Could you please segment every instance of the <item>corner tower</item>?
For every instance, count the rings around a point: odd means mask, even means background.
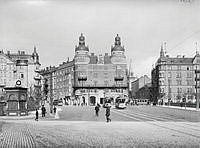
[[[75,47],[75,55],[74,60],[75,58],[75,64],[88,64],[90,60],[89,55],[89,50],[88,46],[85,45],[85,36],[84,38],[83,33],[81,33],[81,36],[79,38],[79,45]]]
[[[114,46],[111,46],[111,60],[113,64],[126,64],[126,58],[124,54],[125,52],[124,46],[121,45],[121,39],[117,33],[117,37],[116,35],[115,40]]]

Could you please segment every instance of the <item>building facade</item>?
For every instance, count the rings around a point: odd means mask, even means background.
[[[29,97],[30,96],[34,94],[35,86],[41,86],[40,82],[40,78],[37,72],[39,69],[40,65],[39,60],[39,56],[36,50],[36,47],[34,47],[34,50],[32,54],[26,54],[25,51],[18,51],[18,53],[12,53],[9,51],[6,52],[8,53],[4,53],[4,50],[0,51],[0,92],[2,96],[3,94],[4,88],[7,87],[15,87],[16,85],[20,85],[21,87],[28,88]]]
[[[115,45],[111,49],[111,56],[107,53],[104,55],[100,55],[98,56],[93,53],[89,54],[89,48],[85,44],[85,38],[82,33],[79,39],[79,45],[75,49],[75,55],[74,59],[75,63],[74,86],[74,92],[79,104],[82,103],[90,105],[94,105],[98,103],[103,105],[103,99],[109,96],[114,104],[116,97],[123,94],[128,96],[128,92],[127,73],[126,74],[127,69],[126,58],[124,54],[125,50],[121,45],[121,38],[117,35],[115,39]]]
[[[197,54],[193,57],[189,57],[189,58],[184,56],[170,57],[164,53],[163,47],[161,47],[160,56],[157,61],[154,68],[152,70],[152,95],[154,98],[155,102],[161,102],[165,103],[170,101],[171,102],[183,102],[184,98],[187,102],[195,103],[196,102],[196,98],[197,78],[196,80],[197,75],[194,71],[199,70],[200,66],[200,56],[198,52],[195,53]]]
[[[141,99],[137,97],[139,97],[137,94],[137,93],[139,90],[139,89],[143,87],[149,83],[151,83],[151,79],[146,75],[145,75],[143,76],[142,76],[131,83],[131,87],[132,89],[131,93],[133,98],[137,99]]]

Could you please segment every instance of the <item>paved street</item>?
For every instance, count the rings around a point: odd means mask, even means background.
[[[184,111],[173,109],[149,106],[131,106],[124,110],[119,110],[112,108],[111,111],[112,122],[108,123],[105,122],[105,109],[101,107],[100,116],[95,118],[94,111],[94,107],[63,106],[59,109],[59,119],[52,118],[41,119],[37,122],[32,119],[22,120],[5,120],[0,123],[0,147],[4,148],[17,147],[70,147],[200,147],[200,126],[199,122],[191,122],[194,118],[189,118],[190,113],[194,115],[194,112],[188,111],[182,115]],[[174,116],[171,116],[172,112]]]
[[[196,122],[200,121],[200,112],[184,110],[170,108],[166,108],[157,106],[129,106],[125,109],[117,109],[114,107],[111,108],[111,115],[112,121],[166,121],[187,121]],[[78,121],[104,121],[106,120],[105,115],[105,108],[102,107],[100,108],[99,117],[96,117],[95,113],[94,106],[82,106],[84,107],[78,106],[62,106],[64,107],[59,107],[62,111],[59,112],[59,120]]]

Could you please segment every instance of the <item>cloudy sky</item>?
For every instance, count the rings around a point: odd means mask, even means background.
[[[17,52],[17,50],[23,50],[30,54],[33,50],[35,44],[38,50],[42,67],[53,65],[57,66],[68,58],[72,59],[74,55],[75,47],[78,43],[78,37],[82,31],[86,38],[86,43],[89,47],[91,52],[98,54],[103,54],[107,52],[110,54],[111,46],[114,42],[114,38],[118,32],[126,49],[127,64],[132,60],[132,69],[135,76],[140,76],[146,74],[150,76],[150,72],[159,55],[160,47],[162,42],[166,42],[166,51],[170,56],[183,55],[187,57],[193,57],[195,53],[195,41],[200,48],[200,2],[197,0],[177,0],[0,0],[0,49],[9,50],[12,52]]]

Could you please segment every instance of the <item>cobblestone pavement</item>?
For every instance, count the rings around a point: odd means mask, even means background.
[[[197,111],[181,110],[177,109],[160,107],[154,106],[129,106],[125,109],[117,109],[114,107],[111,108],[111,117],[112,121],[179,121],[177,122],[184,121],[196,122],[200,121],[200,110],[198,113]],[[106,120],[105,117],[105,108],[101,107],[99,113],[99,117],[96,117],[95,113],[94,106],[82,106],[84,107],[78,106],[64,106],[59,108],[63,111],[59,111],[59,120],[76,121],[96,121],[101,122]]]
[[[200,127],[199,123],[183,122],[112,122],[108,123],[104,122],[88,121],[47,121],[21,120],[8,120],[10,121],[1,122],[0,143],[0,148],[24,148],[31,147],[29,148],[40,147],[200,147]]]

